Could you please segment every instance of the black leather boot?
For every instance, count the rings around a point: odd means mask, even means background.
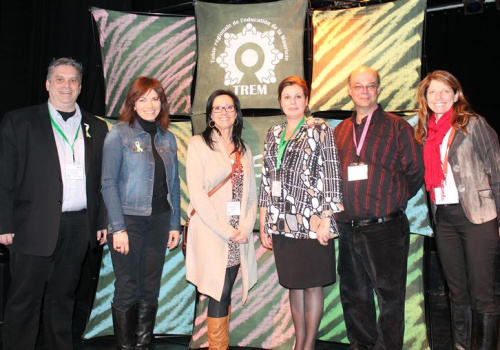
[[[453,345],[453,349],[460,350],[470,350],[472,343],[472,312],[469,304],[458,304],[451,302],[451,317],[452,329]]]
[[[500,316],[486,313],[482,314],[476,313],[476,340],[477,350],[498,350],[499,323]]]
[[[124,311],[118,309],[112,306],[112,313],[114,333],[116,339],[117,349],[122,350],[133,350],[135,345],[136,314],[136,305],[133,305],[128,309]]]
[[[135,350],[148,350],[153,339],[153,332],[155,324],[157,309],[157,305],[152,305],[147,303],[143,301],[139,301],[136,305],[137,322],[136,331],[137,340]]]

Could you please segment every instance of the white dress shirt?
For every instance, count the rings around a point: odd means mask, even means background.
[[[446,204],[454,204],[459,203],[459,197],[458,192],[453,175],[451,166],[449,162],[447,164],[447,172],[443,188],[437,187],[434,189],[435,193],[435,201],[437,205]],[[445,136],[440,146],[441,161],[443,164],[445,155],[448,150],[448,142],[450,135],[452,129],[450,129]]]
[[[85,157],[84,137],[88,134],[85,127],[80,127],[82,115],[78,104],[76,104],[76,111],[74,116],[65,121],[57,110],[48,102],[49,111],[54,121],[66,136],[67,140],[71,143],[75,140],[75,136],[78,130],[78,136],[74,144],[74,160],[73,157],[73,152],[70,145],[64,139],[57,129],[52,125],[53,132],[56,143],[61,171],[61,177],[63,184],[63,195],[62,212],[85,210],[87,205],[86,190]]]

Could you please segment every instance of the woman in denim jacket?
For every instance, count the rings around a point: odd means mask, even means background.
[[[459,82],[450,72],[438,71],[431,72],[418,86],[419,120],[416,135],[416,140],[424,145],[425,183],[431,197],[436,224],[435,235],[438,252],[449,291],[454,349],[466,349],[477,348],[472,345],[472,333],[475,335],[478,350],[497,349],[500,309],[496,304],[494,295],[495,261],[499,239],[500,179],[500,148],[497,134],[487,123],[484,118],[473,112],[466,100]],[[471,331],[475,323],[475,332]],[[472,322],[474,312],[475,322]]]
[[[112,304],[113,325],[118,349],[148,349],[151,342],[157,310],[161,276],[167,247],[172,250],[178,245],[180,228],[180,189],[178,173],[177,146],[173,134],[168,130],[169,120],[165,93],[159,81],[148,77],[139,77],[133,81],[129,89],[121,115],[120,121],[107,135],[104,146],[103,159],[102,191],[109,218],[108,241],[116,278],[114,298]]]

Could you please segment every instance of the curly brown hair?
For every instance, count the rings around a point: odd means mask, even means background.
[[[428,74],[419,84],[417,90],[418,106],[419,104],[418,115],[418,123],[415,132],[416,141],[423,145],[427,139],[428,133],[428,123],[433,111],[428,107],[427,97],[427,93],[430,83],[434,80],[439,81],[447,85],[453,90],[454,94],[458,94],[458,98],[454,105],[453,113],[450,119],[450,124],[458,131],[465,133],[467,132],[466,127],[470,118],[477,115],[471,108],[463,93],[462,87],[456,77],[447,71],[437,70]]]

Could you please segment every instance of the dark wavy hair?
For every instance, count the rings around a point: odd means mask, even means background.
[[[239,99],[232,91],[219,89],[213,92],[209,97],[206,104],[206,119],[207,125],[205,129],[201,134],[203,139],[210,149],[214,150],[213,132],[217,132],[220,136],[221,135],[220,131],[215,127],[210,127],[209,123],[211,119],[210,117],[212,112],[213,103],[216,97],[225,95],[230,97],[233,101],[236,111],[236,117],[235,121],[233,125],[232,136],[232,141],[234,144],[235,148],[233,152],[239,151],[242,155],[246,152],[246,147],[241,136],[243,127],[243,117],[241,109],[241,105]]]
[[[127,93],[124,104],[120,112],[120,121],[128,122],[131,127],[133,127],[138,116],[136,111],[134,109],[136,101],[145,94],[151,90],[155,91],[160,99],[161,105],[160,113],[158,115],[155,120],[158,126],[163,130],[167,130],[170,124],[170,119],[168,113],[168,105],[164,89],[159,81],[153,78],[147,77],[137,77],[131,84]]]
[[[422,144],[426,142],[428,134],[428,123],[433,111],[429,108],[426,95],[430,84],[433,80],[439,81],[451,87],[455,95],[458,92],[458,98],[454,105],[453,113],[450,119],[450,124],[460,132],[467,133],[466,127],[469,121],[470,117],[477,116],[464,96],[462,88],[457,78],[447,71],[437,70],[430,73],[419,83],[417,90],[418,106],[419,104],[418,115],[418,123],[415,132],[416,141]]]

